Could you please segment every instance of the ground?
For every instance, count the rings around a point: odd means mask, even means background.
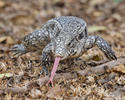
[[[4,100],[5,99],[10,100],[24,99],[29,100],[33,99],[50,100],[125,100],[125,10],[125,0],[63,0],[0,0],[0,100]],[[88,24],[88,32],[90,35],[93,34],[99,35],[109,42],[112,48],[115,52],[119,60],[109,61],[97,47],[94,48],[85,53],[81,58],[81,59],[86,61],[86,65],[80,61],[72,64],[71,61],[60,64],[56,75],[54,81],[54,88],[46,86],[46,83],[49,78],[39,73],[43,69],[39,64],[39,54],[35,53],[29,53],[18,58],[13,58],[9,50],[15,43],[20,43],[22,38],[27,34],[32,31],[39,28],[49,19],[59,16],[65,16],[63,15],[77,16],[83,18]],[[50,66],[50,71],[52,68]]]

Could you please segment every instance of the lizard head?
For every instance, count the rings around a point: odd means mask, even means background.
[[[55,41],[55,45],[54,50],[55,56],[60,56],[62,60],[69,58],[73,58],[74,57],[79,56],[79,54],[80,54],[82,49],[85,42],[84,33],[79,33],[81,34],[64,34],[66,35],[63,34],[57,37]]]

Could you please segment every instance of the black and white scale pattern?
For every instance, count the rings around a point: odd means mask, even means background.
[[[41,56],[41,64],[43,68],[47,75],[48,73],[47,67],[50,61],[56,57],[54,56],[61,56],[62,59],[61,60],[80,57],[85,52],[89,49],[97,45],[101,51],[105,54],[108,59],[112,60],[117,59],[114,52],[112,50],[108,43],[102,38],[99,36],[88,36],[87,30],[87,26],[86,22],[82,19],[77,17],[71,16],[60,16],[62,17],[57,17],[50,20],[40,29],[33,32],[25,36],[21,44],[17,44],[12,47],[11,50],[14,54],[14,55],[19,56],[28,52],[35,51],[41,51],[42,55]]]

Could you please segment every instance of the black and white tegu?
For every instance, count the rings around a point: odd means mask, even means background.
[[[81,56],[89,49],[97,45],[99,48],[105,55],[109,60],[112,60],[117,59],[114,52],[112,50],[108,43],[102,38],[99,36],[93,35],[95,36],[88,36],[86,22],[82,19],[77,17],[71,16],[60,16],[62,17],[57,17],[50,20],[40,29],[33,32],[25,36],[21,44],[14,45],[11,49],[14,55],[19,56],[28,52],[37,51],[41,51],[42,53],[41,60],[41,64],[44,72],[48,75],[48,71],[47,66],[49,66],[51,61],[55,59],[55,60],[49,81],[48,80],[48,85],[49,83],[53,84],[53,78],[60,60],[62,60],[80,57]]]

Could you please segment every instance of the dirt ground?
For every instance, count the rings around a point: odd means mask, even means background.
[[[0,0],[0,100],[35,100],[33,99],[42,100],[125,100],[125,0]],[[38,29],[47,22],[46,21],[52,18],[59,16],[77,16],[83,18],[87,22],[88,26],[88,30],[89,34],[95,34],[100,36],[107,40],[115,52],[118,59],[113,61],[109,61],[97,47],[91,49],[80,58],[86,60],[86,65],[82,61],[75,64],[70,64],[70,62],[59,65],[54,81],[54,88],[45,86],[49,76],[45,76],[39,73],[42,69],[39,60],[39,54],[35,53],[28,53],[17,58],[13,58],[11,53],[9,51],[10,47],[17,43],[20,43],[22,38],[27,34],[31,32],[36,29]],[[51,72],[52,67],[50,67]]]

